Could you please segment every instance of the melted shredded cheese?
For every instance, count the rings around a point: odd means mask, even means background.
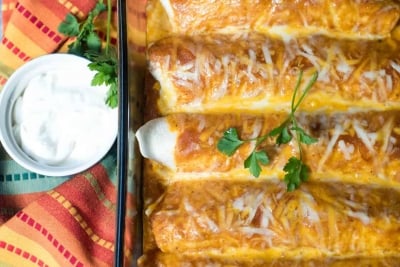
[[[341,152],[343,153],[345,160],[351,160],[351,156],[354,152],[354,145],[350,144],[346,144],[343,140],[341,140],[338,142],[338,146]]]
[[[373,156],[376,153],[374,148],[373,143],[370,138],[368,133],[364,130],[360,124],[360,122],[356,120],[353,120],[353,127],[357,135],[369,151]]]
[[[397,72],[400,74],[400,65],[395,62],[392,60],[390,62],[391,67]]]
[[[343,133],[344,129],[340,124],[336,124],[333,134],[326,147],[326,149],[322,157],[319,162],[318,166],[318,170],[319,172],[322,171],[322,168],[328,158],[329,158],[333,151],[333,147],[334,147],[338,139],[342,133]]]

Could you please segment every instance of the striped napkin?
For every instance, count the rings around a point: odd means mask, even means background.
[[[114,254],[117,188],[116,147],[113,147],[103,160],[88,170],[72,177],[49,177],[36,174],[24,169],[13,161],[0,146],[0,266],[112,266]],[[0,45],[0,89],[14,70],[26,62],[41,55],[64,50],[67,39],[56,30],[68,12],[83,19],[95,4],[96,0],[0,0],[2,9],[1,24],[3,33]],[[144,42],[145,18],[144,14],[145,0],[127,1],[129,45],[133,48],[132,54],[142,54]],[[133,251],[135,207],[133,191],[129,191],[127,200],[126,232],[124,253],[126,266],[130,266]],[[133,190],[133,183],[129,181],[129,190]],[[99,25],[100,32],[103,24],[100,18]]]

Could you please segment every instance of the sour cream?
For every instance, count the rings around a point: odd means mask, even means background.
[[[52,166],[62,165],[75,165],[89,160],[98,154],[110,140],[115,139],[117,128],[117,109],[111,109],[104,103],[108,87],[90,86],[90,81],[81,81],[87,77],[78,71],[72,69],[64,70],[45,71],[36,75],[27,83],[26,87],[15,103],[12,114],[12,123],[14,136],[21,149],[36,161]]]

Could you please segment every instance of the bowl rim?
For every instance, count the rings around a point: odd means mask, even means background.
[[[70,176],[86,170],[93,166],[105,156],[114,144],[118,134],[118,115],[117,108],[115,108],[115,122],[114,127],[108,127],[113,132],[111,137],[101,148],[95,155],[87,160],[70,166],[56,165],[46,165],[35,160],[25,153],[15,139],[12,128],[12,114],[15,101],[24,90],[24,85],[33,77],[38,74],[48,70],[55,70],[51,67],[57,67],[61,70],[68,69],[68,64],[81,64],[86,66],[91,62],[87,59],[76,55],[63,53],[54,53],[41,56],[31,60],[21,66],[12,73],[0,92],[0,141],[4,149],[13,160],[24,168],[35,173],[47,176]]]

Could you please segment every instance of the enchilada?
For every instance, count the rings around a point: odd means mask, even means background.
[[[318,80],[308,94],[307,99],[302,108],[307,111],[323,111],[328,112],[337,111],[374,109],[381,110],[397,108],[400,97],[400,44],[392,39],[383,41],[347,40],[340,40],[319,36],[291,39],[286,41],[278,38],[269,38],[256,34],[250,34],[237,39],[230,36],[217,36],[166,38],[149,47],[148,56],[150,71],[158,83],[154,88],[158,93],[155,103],[162,114],[185,112],[210,113],[227,113],[231,112],[256,113],[265,113],[278,110],[288,110],[295,85],[300,69],[304,71],[303,83],[307,82],[316,70],[319,74]]]
[[[294,35],[303,36],[313,34],[321,34],[336,37],[355,39],[377,39],[388,37],[397,23],[400,13],[398,2],[388,0],[380,1],[328,0],[312,1],[308,0],[294,1],[273,1],[269,0],[253,1],[244,0],[234,1],[222,1],[200,0],[191,1],[173,0],[149,0],[147,8],[147,40],[151,43],[170,35],[206,35],[212,33],[236,34],[238,32],[258,32],[263,34],[284,35]]]

